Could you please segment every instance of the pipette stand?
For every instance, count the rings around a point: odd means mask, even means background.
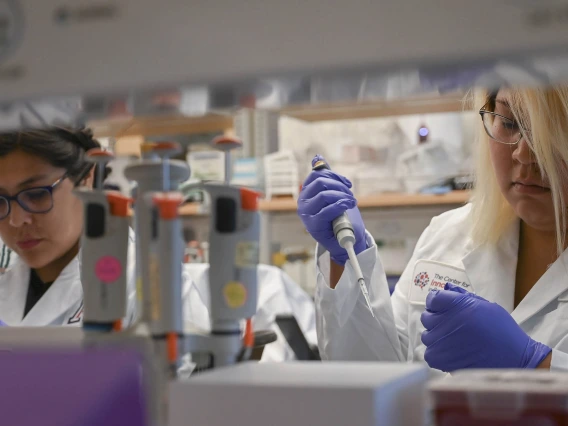
[[[185,181],[189,178],[190,172],[188,164],[179,160],[168,160],[169,165],[168,170],[169,177],[164,177],[164,165],[161,157],[172,155],[180,150],[179,145],[169,142],[159,142],[142,144],[142,159],[126,167],[124,173],[126,178],[138,184],[136,201],[134,208],[135,215],[134,220],[136,240],[137,291],[141,298],[141,320],[148,324],[151,320],[150,314],[152,304],[151,295],[149,249],[151,241],[152,219],[152,206],[142,201],[148,194],[163,191],[165,184],[171,188],[177,188],[180,183]]]
[[[153,402],[161,404],[155,409],[159,410],[159,419],[165,423],[168,403],[168,388],[169,382],[177,377],[177,371],[181,363],[181,358],[184,354],[183,349],[183,311],[182,288],[182,272],[183,252],[182,225],[178,213],[178,208],[182,201],[181,194],[173,192],[162,192],[147,195],[143,202],[152,207],[152,214],[151,240],[148,249],[150,265],[150,297],[152,302],[150,312],[149,333],[153,348],[154,370],[153,391],[159,397]]]
[[[232,160],[231,151],[242,147],[242,142],[239,138],[222,135],[215,138],[211,141],[211,145],[216,149],[220,151],[224,152],[225,156],[224,171],[224,181],[226,185],[230,185],[232,177]]]
[[[191,352],[198,369],[205,369],[231,365],[247,358],[248,354],[243,345],[241,335],[243,321],[252,317],[257,311],[257,269],[259,258],[260,219],[258,209],[258,193],[249,189],[230,185],[231,169],[230,151],[243,145],[239,139],[223,136],[214,139],[211,145],[225,153],[225,183],[200,183],[195,185],[195,189],[202,189],[210,195],[211,201],[209,246],[211,254],[209,272],[211,333],[207,334],[196,333],[186,336],[186,351]]]
[[[159,381],[159,376],[155,371],[155,359],[151,342],[146,335],[132,328],[123,329],[122,322],[127,313],[129,226],[131,199],[115,191],[102,190],[102,183],[105,166],[113,157],[111,153],[100,149],[93,149],[87,153],[87,159],[97,167],[99,179],[94,188],[80,187],[75,190],[75,194],[83,200],[85,224],[81,241],[81,280],[83,288],[83,332],[80,347],[92,349],[113,346],[134,348],[141,354],[144,360],[145,371],[150,372],[143,377],[147,383],[148,419],[158,419],[165,410],[161,405],[152,383]]]
[[[108,332],[122,329],[122,319],[126,316],[127,296],[127,277],[130,198],[114,191],[106,191],[102,189],[102,179],[106,165],[113,157],[111,153],[100,149],[95,149],[87,152],[87,159],[98,168],[99,181],[94,189],[79,186],[74,193],[83,200],[85,223],[81,243],[81,281],[83,286],[84,302],[83,328],[88,336],[93,332]]]
[[[135,204],[136,255],[137,273],[137,293],[139,298],[140,320],[133,332],[151,342],[151,361],[147,363],[148,378],[151,384],[148,388],[151,418],[160,424],[164,424],[167,407],[167,383],[171,378],[182,354],[177,341],[182,332],[183,316],[182,308],[181,271],[183,257],[181,224],[175,207],[176,214],[172,218],[170,205],[172,200],[179,205],[181,197],[171,193],[171,188],[177,188],[180,183],[188,179],[190,174],[189,167],[185,162],[169,158],[181,152],[181,147],[176,142],[153,142],[141,144],[142,159],[126,167],[124,173],[127,179],[137,182],[138,186]]]
[[[241,334],[242,322],[255,314],[257,307],[257,269],[259,258],[258,250],[260,227],[260,219],[258,209],[258,193],[248,189],[220,184],[208,183],[195,186],[206,191],[211,195],[210,230],[209,242],[211,255],[209,273],[211,334],[193,334],[186,336],[186,350],[194,354],[204,353],[209,354],[208,365],[198,365],[198,368],[210,368],[236,364],[241,356],[242,346]],[[194,360],[202,359],[196,356]]]

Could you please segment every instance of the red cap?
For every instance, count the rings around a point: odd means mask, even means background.
[[[176,153],[181,152],[181,147],[178,142],[163,141],[158,142],[143,142],[140,147],[142,153],[146,153],[153,152],[159,154],[164,152],[172,154]]]
[[[241,202],[241,206],[244,210],[253,211],[258,211],[258,200],[260,195],[259,192],[253,190],[248,188],[240,188]]]
[[[153,142],[142,142],[140,146],[141,152],[146,153],[144,152],[149,152],[154,150],[156,144]]]
[[[253,319],[249,318],[246,320],[245,327],[244,342],[244,346],[248,348],[253,348],[254,346],[254,342],[255,338],[252,324],[252,320]]]
[[[178,209],[183,200],[182,195],[174,194],[164,195],[154,195],[153,200],[154,205],[158,208],[160,218],[169,220],[177,218],[179,214]]]
[[[173,332],[169,332],[166,336],[167,346],[167,353],[168,359],[170,362],[174,362],[177,360],[178,354],[178,337],[177,333]]]
[[[112,153],[101,148],[93,148],[87,151],[87,156],[90,157],[104,157],[113,158],[114,156]]]
[[[130,204],[133,200],[131,198],[123,195],[118,192],[111,192],[107,194],[107,200],[109,204],[110,210],[111,215],[115,216],[124,217],[129,216],[129,210]]]
[[[160,141],[154,143],[153,150],[175,150],[180,149],[180,147],[179,143],[170,141]]]
[[[239,139],[235,137],[225,136],[224,134],[213,139],[212,144],[216,146],[232,146],[236,147],[238,146],[242,146],[242,141]]]

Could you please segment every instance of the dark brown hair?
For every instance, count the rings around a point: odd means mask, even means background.
[[[40,130],[24,130],[0,133],[0,157],[7,155],[16,149],[41,158],[55,167],[65,169],[69,178],[77,184],[86,176],[94,165],[87,161],[85,154],[89,149],[101,147],[100,143],[94,138],[91,130],[87,128],[65,128],[54,127]],[[107,167],[103,180],[110,171]],[[95,170],[95,182],[97,177],[98,170]]]

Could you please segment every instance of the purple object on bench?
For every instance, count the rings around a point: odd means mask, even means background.
[[[141,367],[141,357],[132,351],[98,350],[96,351],[42,351],[0,352],[0,425],[41,426],[147,426]]]

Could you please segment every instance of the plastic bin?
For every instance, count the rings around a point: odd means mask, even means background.
[[[431,383],[429,387],[436,426],[561,426],[568,425],[568,373],[532,370],[468,370],[461,372],[457,372],[453,376]]]

